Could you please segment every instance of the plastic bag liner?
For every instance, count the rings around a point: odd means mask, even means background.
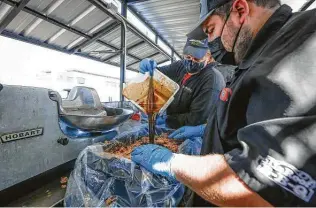
[[[145,169],[137,165],[128,159],[124,158],[117,158],[110,154],[105,152],[106,149],[110,148],[114,145],[118,145],[122,143],[129,143],[134,141],[143,135],[143,131],[139,130],[137,131],[121,134],[113,140],[108,145],[102,144],[98,144],[88,147],[82,151],[78,157],[74,168],[69,179],[64,202],[65,207],[103,207],[107,206],[116,207],[166,207],[185,206],[186,202],[182,200],[186,190],[185,186],[178,182],[173,182],[164,177],[150,173]],[[193,141],[186,139],[179,147],[178,153],[192,155],[199,155],[203,139],[199,138]]]

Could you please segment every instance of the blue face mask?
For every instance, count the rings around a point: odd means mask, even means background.
[[[196,73],[201,71],[204,67],[205,63],[203,62],[198,62],[200,63],[194,62],[191,60],[189,60],[185,59],[184,61],[184,65],[187,72],[190,73]]]

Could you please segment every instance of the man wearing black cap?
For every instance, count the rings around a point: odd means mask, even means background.
[[[143,146],[135,149],[132,155],[132,160],[153,172],[182,182],[208,201],[219,206],[316,206],[316,86],[316,61],[315,57],[316,49],[316,10],[294,13],[288,5],[281,5],[279,0],[201,0],[201,21],[187,36],[202,39],[208,36],[210,50],[217,61],[228,64],[238,64],[232,83],[222,90],[215,114],[210,115],[205,132],[202,151],[203,157],[193,157],[171,153],[167,149],[151,145]],[[145,161],[141,161],[141,155],[151,158]]]
[[[183,51],[184,56],[184,60],[174,62],[170,65],[161,67],[157,67],[157,69],[179,84],[180,88],[173,101],[167,109],[167,116],[158,118],[157,121],[157,126],[166,123],[169,128],[176,129],[186,125],[193,126],[205,124],[212,107],[218,99],[220,91],[225,87],[225,82],[223,77],[218,70],[214,68],[216,64],[208,51],[207,39],[202,41],[190,39],[186,44]],[[144,73],[154,69],[157,65],[154,60],[145,59],[140,64],[140,72]]]

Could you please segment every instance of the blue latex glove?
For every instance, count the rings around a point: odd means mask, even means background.
[[[204,123],[203,125],[195,126],[185,126],[178,129],[168,136],[169,138],[178,139],[188,139],[196,137],[202,137],[204,133],[206,125]]]
[[[152,144],[148,144],[148,145],[139,146],[132,151],[131,156],[132,161],[133,161],[146,169],[154,174],[158,174],[166,177],[171,180],[176,180],[174,173],[171,172],[171,162],[174,157],[174,154],[169,150],[163,147],[156,145]]]
[[[146,58],[147,59],[143,59],[140,63],[139,67],[140,69],[139,71],[144,74],[144,73],[149,72],[150,76],[153,76],[153,70],[157,67],[157,63],[153,60]]]
[[[156,119],[156,125],[165,125],[166,123],[167,116],[165,115],[160,115],[162,116],[157,116]]]

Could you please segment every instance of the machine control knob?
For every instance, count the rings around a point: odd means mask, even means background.
[[[65,146],[66,145],[69,143],[69,139],[67,138],[59,138],[57,141],[58,143]]]

